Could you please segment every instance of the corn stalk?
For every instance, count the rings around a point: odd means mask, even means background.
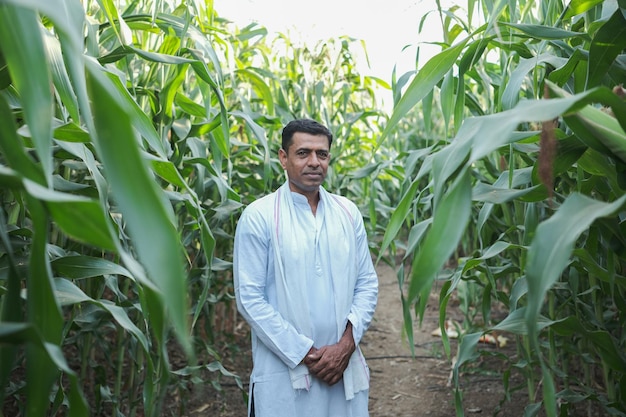
[[[338,136],[333,156],[362,166],[374,154],[363,152],[362,144],[374,149],[374,127],[386,118],[374,106],[373,79],[359,76],[351,59],[352,39],[337,39],[309,48],[292,45],[285,36],[269,38],[265,29],[256,25],[234,30],[214,12],[210,2],[131,2],[60,0],[0,0],[0,173],[2,204],[0,215],[3,271],[0,292],[0,381],[3,403],[15,405],[8,411],[33,416],[65,412],[69,415],[156,415],[185,413],[185,392],[194,382],[220,386],[221,375],[232,379],[243,388],[240,378],[221,365],[229,350],[225,341],[237,330],[230,269],[233,233],[240,207],[277,186],[284,177],[275,158],[281,125],[295,117],[315,117],[327,123]],[[349,181],[351,170],[338,165],[329,178],[329,188],[359,193],[361,188]],[[165,401],[180,396],[179,404]]]
[[[519,370],[526,379],[529,402],[524,415],[537,415],[542,407],[548,416],[565,415],[579,405],[599,407],[607,415],[625,414],[622,385],[626,366],[624,330],[624,237],[622,226],[626,188],[622,179],[626,141],[626,105],[622,88],[626,22],[624,8],[610,2],[513,2],[469,2],[465,19],[458,8],[445,11],[443,51],[419,68],[399,99],[380,139],[381,148],[393,136],[404,118],[419,104],[430,112],[435,102],[444,120],[446,136],[420,162],[406,179],[402,203],[391,217],[381,249],[396,245],[404,228],[410,228],[406,261],[410,261],[409,282],[403,293],[407,335],[412,339],[412,307],[420,321],[434,282],[441,286],[440,325],[445,336],[446,306],[452,294],[471,295],[463,302],[481,315],[467,318],[465,333],[453,360],[457,415],[463,415],[460,371],[479,355],[479,340],[483,334],[505,332],[519,340],[517,358],[509,358],[511,370]],[[490,315],[494,308],[506,310],[505,318]],[[479,16],[481,25],[475,28],[471,22]],[[448,339],[444,338],[446,351],[452,356]]]

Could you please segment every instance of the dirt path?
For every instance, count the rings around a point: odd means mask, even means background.
[[[402,311],[395,270],[381,263],[377,268],[379,275],[379,300],[372,325],[362,341],[361,345],[371,370],[370,405],[370,417],[416,417],[421,416],[444,417],[455,416],[453,389],[449,386],[450,362],[445,356],[440,338],[430,335],[438,326],[438,303],[436,297],[432,297],[425,314],[421,329],[414,325],[415,359],[411,355],[410,347],[402,332],[403,324]],[[465,416],[479,415],[493,416],[503,398],[501,375],[498,363],[494,364],[482,363],[479,370],[462,376],[464,407]],[[212,387],[196,386],[188,402],[189,409],[178,415],[203,416],[245,417],[246,411],[241,392],[231,379],[222,379],[222,393]],[[246,389],[251,365],[249,341],[246,327],[239,332],[243,335],[239,354],[224,358],[225,366],[240,375]],[[511,400],[503,404],[499,416],[521,416],[526,402],[526,396],[518,391]],[[513,355],[513,348],[509,345],[505,354]],[[452,352],[456,352],[456,341],[452,341]],[[512,376],[511,384],[522,384]]]
[[[379,301],[373,322],[362,343],[371,370],[370,417],[414,417],[421,416],[444,417],[455,416],[454,391],[450,384],[451,372],[451,361],[446,357],[440,337],[431,335],[439,326],[438,288],[435,288],[426,309],[421,329],[417,323],[413,325],[415,357],[411,356],[410,346],[403,334],[402,308],[395,270],[381,263],[377,269],[379,276]],[[493,359],[492,363],[483,363],[479,371],[462,375],[464,415],[493,415],[496,410],[502,408],[498,416],[521,416],[527,398],[519,391],[510,401],[499,406],[504,397],[500,371],[501,362]],[[462,315],[452,307],[448,312],[448,317],[460,321]],[[451,340],[451,355],[456,353],[457,341]],[[512,346],[501,352],[511,356],[514,352]],[[511,384],[522,382],[512,377]],[[494,352],[499,349],[493,347]]]
[[[454,415],[453,408],[445,407],[453,401],[452,390],[447,386],[450,367],[443,354],[439,340],[429,334],[438,327],[438,314],[436,309],[430,313],[434,306],[428,306],[429,312],[419,329],[416,324],[414,329],[415,359],[411,355],[410,347],[403,332],[402,306],[395,272],[388,265],[380,265],[378,269],[379,277],[379,300],[373,323],[362,341],[362,347],[371,370],[370,411],[371,416],[394,416],[398,417],[424,415],[441,416]]]

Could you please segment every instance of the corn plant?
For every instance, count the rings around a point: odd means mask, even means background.
[[[166,411],[177,416],[185,411],[184,390],[189,383],[209,383],[219,387],[220,374],[242,382],[222,365],[223,341],[236,326],[230,269],[233,232],[241,206],[275,188],[283,178],[275,158],[281,125],[295,117],[316,117],[329,125],[337,135],[329,187],[358,195],[364,207],[369,199],[351,180],[351,166],[375,162],[375,132],[386,117],[375,107],[372,79],[358,75],[349,50],[356,44],[349,38],[330,40],[313,48],[293,46],[285,35],[270,39],[262,26],[234,29],[212,9],[211,2],[0,0],[0,93],[1,249],[0,382],[3,403],[14,405],[9,411],[31,416],[60,413],[71,415],[164,415],[166,397],[181,397],[180,403]]]
[[[400,207],[393,213],[381,249],[393,245],[405,223],[412,229],[408,240],[409,284],[404,294],[407,334],[411,337],[412,307],[420,320],[434,282],[440,284],[440,322],[448,355],[452,355],[444,329],[447,302],[458,290],[472,288],[468,302],[477,314],[470,317],[455,356],[454,373],[456,413],[463,416],[459,371],[478,355],[479,338],[486,333],[506,332],[517,340],[517,356],[508,359],[512,370],[502,375],[505,387],[511,372],[519,370],[525,378],[529,402],[524,415],[537,415],[542,408],[548,417],[599,408],[604,415],[625,415],[624,371],[626,367],[624,320],[624,246],[623,219],[626,190],[623,179],[626,136],[626,106],[622,84],[626,79],[624,69],[626,11],[622,2],[468,2],[464,17],[460,7],[439,11],[443,25],[443,50],[419,68],[398,100],[380,142],[392,136],[402,120],[418,104],[429,111],[438,111],[444,120],[445,135],[408,175]],[[495,307],[506,310],[504,318],[491,315]]]

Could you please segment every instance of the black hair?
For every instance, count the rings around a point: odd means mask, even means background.
[[[325,135],[328,139],[329,149],[332,144],[333,136],[329,129],[315,120],[309,119],[297,119],[292,121],[291,121],[283,128],[282,135],[282,143],[281,145],[283,150],[287,151],[292,142],[293,135],[297,132],[301,132],[316,135]]]

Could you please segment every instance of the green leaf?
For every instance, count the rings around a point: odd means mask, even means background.
[[[454,375],[455,379],[458,379],[460,367],[465,363],[473,360],[478,357],[476,350],[476,348],[483,333],[480,332],[464,334],[460,342],[458,356],[453,368]]]
[[[542,64],[548,63],[554,67],[558,68],[566,64],[567,60],[547,53],[539,56],[528,59],[521,59],[518,65],[512,73],[509,80],[506,85],[501,99],[503,109],[507,110],[513,108],[519,100],[519,94],[522,89],[522,85],[526,77],[533,69]]]
[[[515,128],[521,123],[533,121],[542,121],[551,120],[563,114],[575,115],[589,103],[599,100],[610,103],[620,121],[624,111],[624,123],[626,123],[626,104],[605,88],[594,89],[575,95],[568,95],[553,84],[548,82],[551,89],[562,94],[563,98],[554,99],[526,100],[520,102],[512,109],[500,113],[466,119],[451,145],[441,151],[450,152],[450,158],[454,157],[454,163],[448,162],[444,173],[451,174],[458,168],[463,160],[462,155],[469,147],[471,151],[469,162],[475,162],[495,151],[504,145],[520,139],[513,134]],[[615,125],[616,120],[606,122],[609,126],[607,135],[616,135],[620,137],[622,131],[614,131],[611,127]],[[615,139],[614,145],[619,151],[624,145],[619,143],[619,139]],[[450,147],[457,147],[458,151],[445,150]],[[596,116],[592,116],[593,122]],[[600,130],[608,128],[604,126]],[[440,177],[445,180],[446,176]]]
[[[175,99],[180,95],[181,97],[181,101],[184,101],[183,94],[184,89],[181,87],[187,76],[187,70],[189,66],[188,64],[181,64],[171,71],[174,75],[170,77],[164,86],[161,92],[161,97],[162,107],[165,115],[169,118],[178,118],[179,122],[182,115],[178,110],[176,116],[173,112],[177,110],[173,104]],[[206,109],[202,106],[197,105],[199,112],[198,117],[205,117],[207,113]],[[189,125],[192,122],[189,120],[185,120],[185,124]],[[180,133],[180,129],[179,131],[176,133]],[[186,136],[182,136],[183,139]]]
[[[182,177],[180,173],[171,161],[165,160],[160,159],[152,155],[148,154],[144,154],[144,157],[151,162],[151,166],[153,171],[160,177],[169,183],[175,186],[191,191],[188,186],[186,182]]]
[[[229,127],[227,107],[224,98],[223,93],[213,78],[206,65],[199,57],[192,53],[197,60],[192,63],[192,67],[197,75],[211,87],[220,105],[220,109],[219,118],[221,130],[221,134],[217,143],[222,154],[227,158],[230,154]]]
[[[384,140],[391,132],[404,116],[419,102],[430,93],[435,86],[453,66],[469,39],[469,37],[453,47],[445,50],[432,58],[420,69],[395,107],[378,141],[377,146],[380,146]]]
[[[543,186],[540,185],[534,186],[519,190],[515,189],[500,188],[487,184],[479,183],[473,188],[472,199],[475,201],[489,202],[495,204],[500,204],[520,198]]]
[[[54,364],[55,369],[63,371],[64,375],[69,379],[71,388],[69,398],[69,417],[82,417],[89,416],[89,410],[85,401],[78,382],[78,377],[66,362],[61,348],[57,344],[48,343],[42,338],[40,333],[29,323],[18,323],[4,322],[0,327],[0,345],[27,345],[35,350],[50,363]],[[42,404],[44,407],[41,415],[45,415],[49,404],[48,393],[44,391],[42,398]],[[29,401],[37,402],[36,398],[29,396]],[[42,367],[42,378],[44,375]]]
[[[607,73],[609,69],[614,63],[616,58],[626,47],[626,20],[621,10],[617,9],[611,17],[596,33],[589,48],[589,60],[586,87],[588,89],[599,85]],[[612,80],[616,85],[622,80]]]
[[[572,250],[577,239],[596,219],[611,215],[620,209],[626,201],[626,194],[612,203],[607,203],[595,200],[575,192],[567,198],[563,204],[551,218],[539,224],[528,252],[528,258],[526,272],[528,283],[528,307],[526,313],[527,327],[533,330],[540,312],[546,292],[553,286],[568,263]]]
[[[34,160],[28,155],[23,145],[21,140],[16,133],[17,128],[10,109],[4,97],[0,94],[0,149],[6,158],[6,163],[23,176],[42,185],[46,184],[46,180],[40,165],[36,164]]]
[[[557,413],[557,408],[554,382],[553,373],[545,363],[541,363],[542,375],[542,384],[543,396],[544,408],[546,412],[547,417],[556,417]]]
[[[82,255],[76,256],[67,256],[55,259],[51,262],[51,266],[56,276],[64,277],[74,279],[80,279],[108,275],[120,275],[132,278],[132,276],[128,270],[122,266],[106,259],[98,258]]]
[[[428,218],[421,221],[413,226],[410,231],[409,234],[405,256],[405,259],[413,254],[415,250],[421,241],[426,232],[432,223],[432,218]]]
[[[381,244],[380,253],[384,253],[396,237],[410,211],[417,194],[418,188],[420,184],[419,180],[414,180],[411,185],[402,197],[400,202],[392,214],[387,227]]]
[[[608,148],[621,159],[626,158],[624,154],[624,139],[626,128],[626,102],[620,98],[607,87],[598,87],[573,96],[551,82],[547,82],[552,94],[568,99],[577,97],[572,106],[565,115],[565,120],[575,133],[586,145],[606,154]],[[610,107],[615,118],[594,107],[595,103],[601,103],[605,106]]]
[[[235,111],[230,112],[232,115],[242,119],[246,122],[252,131],[254,136],[263,147],[264,153],[263,152],[264,162],[263,177],[265,180],[267,185],[271,177],[271,163],[270,165],[271,154],[270,147],[266,137],[266,133],[263,128],[259,125],[247,114],[243,112]]]
[[[452,69],[450,69],[443,79],[441,86],[440,95],[440,99],[443,118],[444,126],[444,130],[446,133],[446,137],[449,127],[450,123],[450,119],[453,112],[454,101],[455,97],[455,80]]]
[[[73,155],[81,161],[84,162],[98,190],[100,199],[100,203],[102,207],[108,207],[109,190],[109,186],[99,167],[100,167],[100,163],[96,161],[95,157],[87,144],[72,142],[57,141],[59,147]]]
[[[444,186],[448,181],[463,165],[467,160],[471,150],[473,136],[475,132],[473,128],[475,119],[470,119],[463,124],[454,141],[448,146],[444,148],[432,156],[432,168],[434,183],[434,195],[437,199],[444,194],[442,193]]]
[[[484,260],[489,259],[494,257],[503,251],[511,247],[510,243],[502,241],[496,241],[495,243],[484,250],[481,256],[476,259]]]
[[[178,56],[160,53],[145,50],[131,46],[125,46],[121,49],[126,49],[133,52],[139,56],[149,61],[159,63],[177,65],[188,64],[194,61],[192,60]]]
[[[125,45],[129,44],[132,40],[129,31],[129,29],[122,17],[119,13],[117,9],[113,0],[98,0],[98,2],[108,20],[116,35],[120,44]]]
[[[562,336],[571,338],[574,335],[580,335],[584,336],[586,340],[590,341],[596,351],[602,360],[603,364],[618,372],[626,367],[626,359],[618,346],[618,344],[613,335],[607,331],[601,330],[597,330],[588,323],[583,323],[576,317],[569,317],[556,323],[551,327]],[[589,326],[593,330],[588,330]]]
[[[70,122],[55,128],[53,135],[56,140],[71,142],[82,143],[89,143],[91,140],[89,133],[80,126],[73,122]]]
[[[110,81],[108,84],[108,94],[114,97],[116,101],[123,103],[126,110],[132,118],[132,125],[148,143],[152,149],[156,152],[159,157],[166,159],[169,152],[166,150],[162,141],[155,129],[153,123],[143,110],[139,106],[124,86],[119,78],[115,74],[107,73]],[[135,133],[127,138],[136,138]],[[140,142],[136,139],[138,143]]]
[[[27,192],[39,200],[44,201],[56,223],[63,231],[76,240],[109,250],[115,250],[116,246],[110,234],[106,218],[101,206],[98,201],[74,195],[51,190],[38,185],[33,182],[25,180],[24,184]]]
[[[591,106],[587,106],[574,114],[567,115],[564,119],[580,140],[592,148],[608,156],[614,156],[620,159],[621,161],[626,162],[626,134],[617,120],[599,109]]]
[[[626,360],[623,352],[617,344],[613,335],[607,331],[603,330],[599,330],[595,331],[587,332],[585,336],[592,342],[599,355],[602,359],[603,364],[607,365],[613,370],[617,372],[622,372],[626,367]]]
[[[20,322],[24,320],[23,308],[20,294],[23,278],[20,274],[18,268],[17,260],[14,256],[15,249],[13,248],[7,228],[7,222],[5,216],[4,211],[0,209],[0,237],[2,245],[6,254],[5,258],[8,266],[5,278],[4,291],[1,298],[2,300],[0,314],[0,329],[5,324],[11,322]],[[16,346],[0,342],[0,386],[5,387],[13,371],[18,351]],[[6,390],[0,390],[0,403],[4,403],[5,394]]]
[[[579,37],[589,41],[589,35],[584,32],[576,32],[562,29],[557,27],[532,24],[518,24],[503,22],[501,23],[504,25],[515,28],[535,39],[554,40],[567,39]]]
[[[53,292],[52,275],[49,267],[47,249],[49,220],[42,203],[35,198],[27,195],[26,199],[30,210],[33,232],[33,237],[29,260],[26,294],[27,319],[41,336],[42,342],[46,346],[54,346],[55,351],[60,351],[63,323],[60,309]],[[26,346],[26,360],[28,365],[26,371],[27,382],[26,387],[26,414],[31,415],[44,415],[49,405],[49,394],[59,371],[53,360],[41,346],[31,343]]]
[[[236,71],[237,75],[238,75],[249,82],[253,85],[259,96],[263,101],[267,107],[267,114],[271,116],[275,114],[274,103],[273,96],[269,87],[267,83],[259,75],[252,71],[248,68],[249,69],[240,69]]]
[[[102,73],[102,69],[92,63],[88,68],[88,84],[91,96],[99,98],[91,102],[96,129],[96,144],[105,167],[114,199],[118,204],[141,262],[147,271],[149,277],[159,290],[161,299],[152,297],[151,311],[155,313],[160,310],[167,313],[182,346],[191,356],[191,348],[188,331],[187,308],[187,285],[182,260],[182,247],[170,213],[171,209],[147,168],[147,161],[143,158],[137,141],[132,139],[135,135],[133,128],[134,116],[127,101],[120,98],[114,83]],[[159,316],[152,316],[155,328],[162,327],[162,322],[157,321]]]
[[[566,20],[571,18],[575,16],[586,12],[603,2],[603,0],[571,0],[568,4],[565,10],[562,20]]]
[[[434,88],[422,99],[422,112],[424,123],[424,127],[426,131],[430,131],[432,128],[432,112],[434,93]]]
[[[499,323],[491,328],[491,330],[504,331],[519,335],[528,335],[528,329],[525,317],[526,313],[526,307],[521,307],[513,311]],[[540,315],[534,324],[535,331],[538,332],[545,328],[557,323],[557,321],[552,321],[541,315]]]
[[[52,82],[47,61],[39,22],[35,11],[21,7],[4,4],[0,4],[0,48],[5,57],[13,83],[20,95],[25,118],[34,142],[38,157],[43,169],[44,176],[49,182],[52,172],[51,137],[52,127],[52,96],[50,86]]]
[[[439,270],[456,248],[459,240],[468,225],[471,208],[471,189],[469,173],[465,170],[456,178],[435,209],[433,216],[433,223],[415,257],[412,268],[408,297],[409,302],[414,302],[418,296],[430,288]]]
[[[56,278],[54,281],[54,291],[55,297],[60,306],[64,306],[76,304],[92,300],[92,298],[88,296],[78,287],[68,280]]]
[[[60,44],[57,38],[49,32],[45,31],[43,37],[47,54],[51,68],[51,73],[53,82],[60,99],[69,115],[74,120],[80,120],[78,109],[78,102],[69,78],[65,64]]]
[[[174,102],[180,109],[191,116],[202,117],[206,117],[206,108],[199,104],[193,101],[184,95],[180,91],[175,94]],[[187,122],[189,122],[189,119],[183,119]],[[182,136],[183,139],[187,136]]]
[[[107,302],[96,302],[100,307],[108,311],[119,325],[135,337],[142,347],[145,353],[149,353],[149,343],[147,337],[141,331],[130,319],[124,308],[116,305],[113,305]],[[66,283],[70,281],[64,280]]]
[[[466,108],[465,104],[466,96],[467,96],[465,86],[465,78],[461,76],[457,78],[456,96],[454,108],[454,125],[455,131],[458,131],[464,119],[465,109]]]

